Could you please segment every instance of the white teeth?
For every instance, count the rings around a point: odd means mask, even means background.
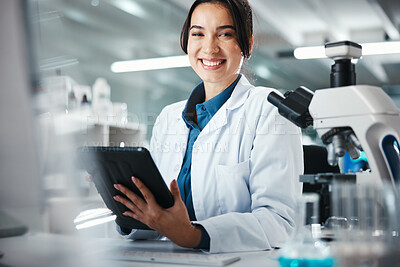
[[[216,66],[222,64],[223,60],[215,61],[208,61],[203,59],[202,61],[204,65],[209,66]]]

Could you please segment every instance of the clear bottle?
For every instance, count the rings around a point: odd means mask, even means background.
[[[112,104],[110,100],[110,87],[106,79],[102,78],[97,78],[93,86],[93,97],[92,104],[93,112],[104,119],[108,120],[108,116],[111,116],[112,110]]]
[[[319,195],[315,193],[304,193],[298,203],[296,222],[296,232],[292,239],[287,242],[281,249],[279,255],[279,262],[281,267],[330,267],[335,266],[335,262],[328,244],[320,238],[321,229],[318,221]]]

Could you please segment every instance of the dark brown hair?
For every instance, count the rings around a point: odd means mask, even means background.
[[[253,27],[252,10],[247,0],[196,0],[192,5],[190,9],[187,17],[183,25],[181,33],[180,44],[183,51],[187,54],[187,48],[189,36],[189,30],[191,22],[192,15],[196,7],[204,3],[211,3],[220,4],[227,8],[230,12],[234,22],[234,26],[236,31],[237,36],[237,40],[242,52],[244,58],[249,58],[251,54],[251,40],[253,33]]]

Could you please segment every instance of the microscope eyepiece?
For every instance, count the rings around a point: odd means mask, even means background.
[[[309,113],[308,108],[314,93],[310,90],[304,87],[300,87],[293,91],[289,91],[285,92],[284,97],[274,92],[270,93],[267,98],[270,103],[277,107],[280,114],[298,126],[302,128],[306,128],[314,123]]]
[[[279,107],[281,103],[284,99],[283,97],[278,94],[274,92],[272,92],[268,95],[267,99],[270,103],[277,107]],[[286,97],[286,94],[285,95]]]

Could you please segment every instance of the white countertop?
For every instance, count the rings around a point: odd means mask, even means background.
[[[22,236],[4,238],[0,238],[0,252],[4,254],[0,259],[0,266],[26,266],[39,267],[55,266],[59,267],[70,266],[94,266],[98,267],[107,266],[176,266],[173,264],[124,261],[107,260],[102,257],[106,251],[110,252],[122,249],[129,249],[156,252],[189,253],[195,253],[204,254],[203,252],[190,249],[181,248],[169,241],[129,241],[117,238],[82,238],[78,236],[70,236],[42,233],[29,233]],[[231,253],[234,255],[240,256],[240,260],[229,265],[233,267],[244,266],[248,267],[259,266],[279,266],[277,259],[277,251],[264,251],[240,253]]]

